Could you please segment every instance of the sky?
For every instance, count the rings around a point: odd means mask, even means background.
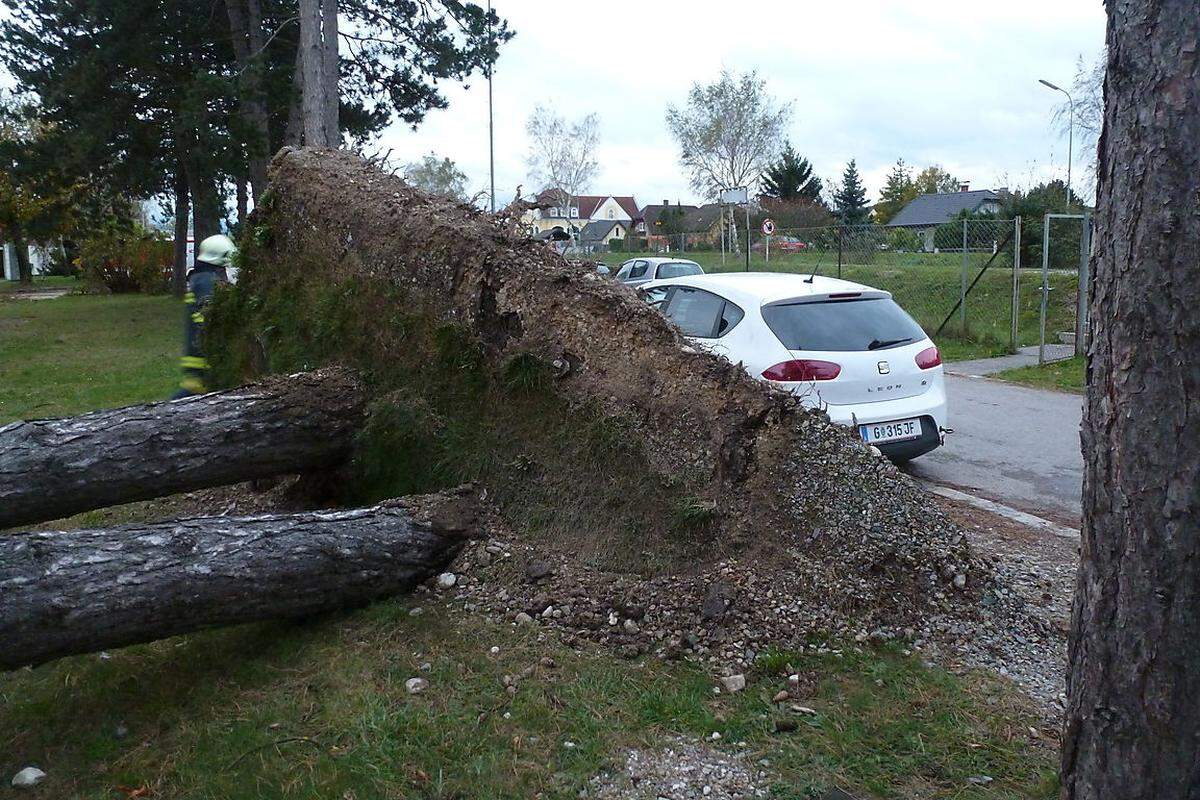
[[[1080,57],[1093,61],[1104,44],[1105,12],[1099,0],[1008,0],[1002,3],[852,1],[818,4],[801,0],[747,0],[718,10],[715,3],[680,0],[614,0],[585,6],[552,4],[539,0],[494,0],[494,7],[517,34],[502,50],[493,75],[497,203],[506,204],[520,184],[526,196],[536,189],[528,178],[526,120],[539,103],[570,119],[594,112],[600,117],[599,172],[589,190],[595,194],[634,195],[640,204],[697,200],[664,122],[668,104],[683,104],[691,84],[715,81],[722,71],[759,71],[774,98],[794,109],[787,134],[797,152],[809,159],[822,179],[838,179],[847,161],[855,158],[873,202],[897,157],[918,169],[937,162],[973,188],[1022,187],[1066,173],[1067,140],[1051,117],[1062,96],[1037,83],[1040,77],[1069,89]],[[466,174],[472,194],[488,185],[487,84],[478,75],[469,85],[443,84],[449,108],[431,112],[415,131],[397,123],[382,134],[379,144],[397,162],[413,161],[430,152],[453,159]],[[1076,146],[1074,181],[1081,181],[1089,155]]]

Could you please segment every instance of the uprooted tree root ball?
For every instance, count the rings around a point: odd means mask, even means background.
[[[247,232],[241,283],[218,298],[209,345],[225,381],[343,361],[363,371],[373,402],[347,487],[348,498],[359,502],[479,480],[516,534],[600,566],[650,573],[695,570],[724,558],[786,560],[797,592],[831,612],[875,624],[901,625],[936,608],[970,607],[991,577],[987,564],[973,555],[963,535],[910,479],[824,415],[751,378],[736,364],[689,347],[677,330],[630,291],[514,232],[517,209],[493,218],[465,204],[428,197],[351,154],[286,148],[272,162],[272,183]]]

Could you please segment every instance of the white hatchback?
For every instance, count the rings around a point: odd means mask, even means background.
[[[796,394],[807,405],[824,409],[834,422],[855,428],[861,438],[897,462],[914,458],[940,446],[948,422],[943,373],[939,351],[922,329],[885,291],[838,279],[774,273],[724,273],[657,280],[639,287],[639,294],[669,317],[693,343],[743,366],[752,375]]]

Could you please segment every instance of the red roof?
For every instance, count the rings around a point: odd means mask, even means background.
[[[635,198],[631,196],[587,195],[582,195],[572,198],[572,205],[579,208],[579,217],[585,219],[592,217],[599,205],[611,196],[629,216],[633,220],[639,220],[641,216]],[[542,203],[553,204],[560,202],[560,197],[557,191],[553,189],[547,189],[538,195],[537,200]]]

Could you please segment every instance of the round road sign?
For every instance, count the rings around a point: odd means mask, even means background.
[[[774,234],[775,230],[775,224],[773,220],[768,218],[763,221],[761,228],[763,234],[768,236]]]

